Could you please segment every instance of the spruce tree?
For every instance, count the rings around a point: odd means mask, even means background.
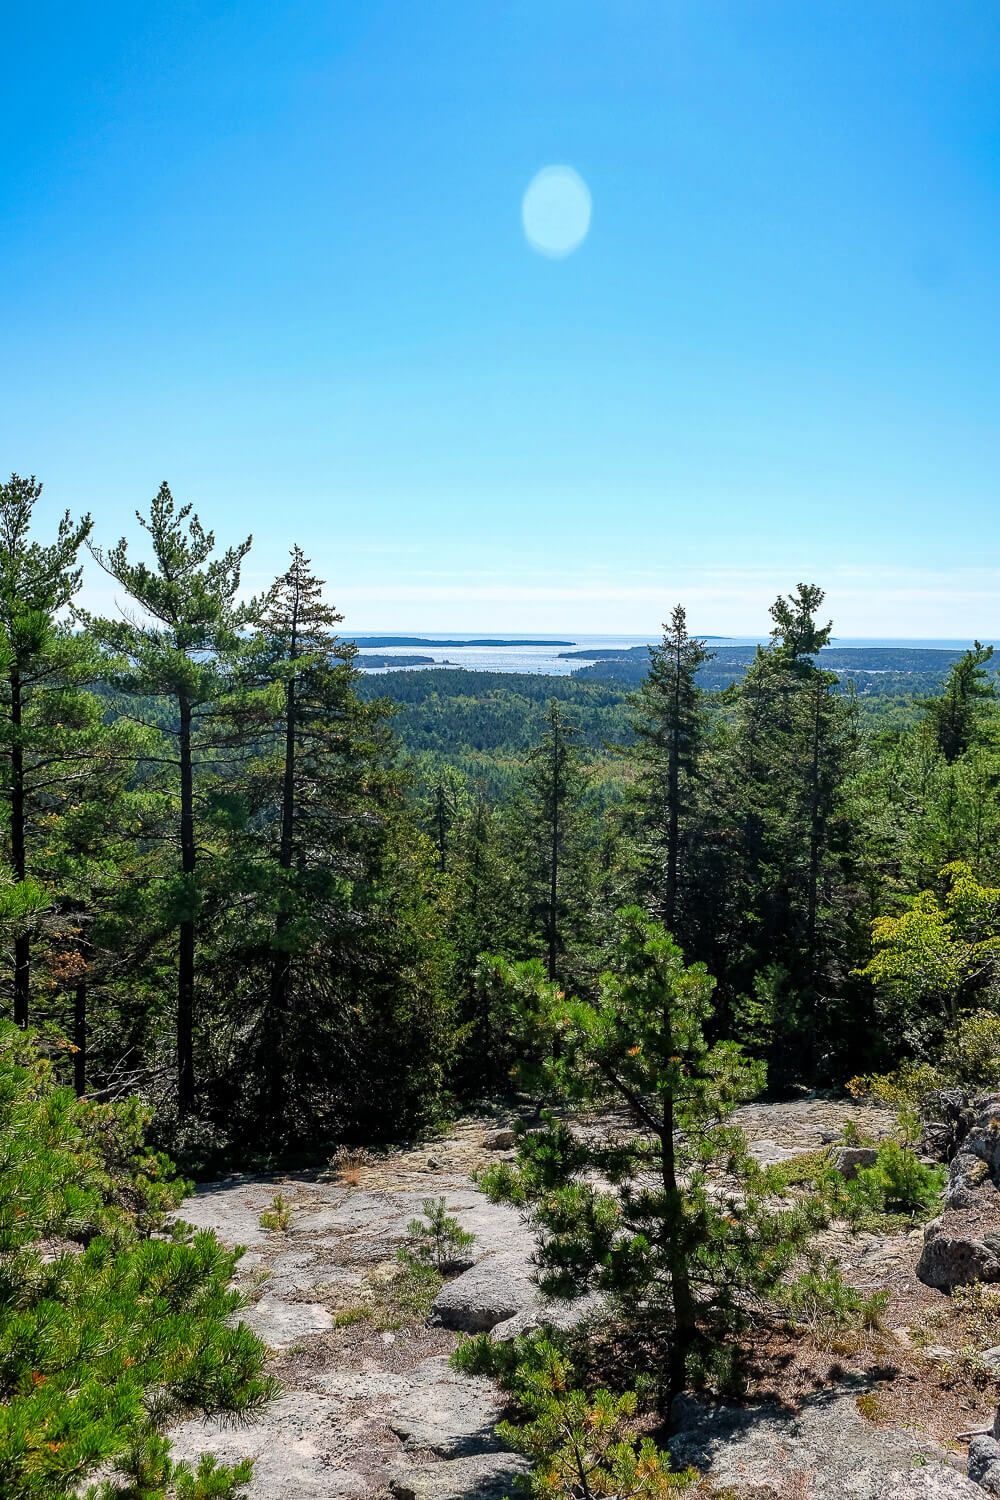
[[[824,595],[816,586],[799,585],[795,592],[774,602],[770,643],[759,649],[743,682],[730,695],[731,711],[720,735],[712,769],[715,805],[707,829],[718,853],[719,884],[711,920],[722,938],[715,946],[728,1012],[738,1011],[767,1051],[775,1084],[824,1066],[833,1077],[835,1052],[857,1028],[851,1015],[842,1014],[849,974],[864,938],[852,915],[854,849],[846,795],[857,739],[849,700],[837,692],[838,678],[818,665],[815,658],[829,640],[831,625],[818,625],[815,617]]]
[[[960,757],[973,745],[984,718],[983,709],[996,695],[995,676],[985,670],[993,655],[993,648],[977,642],[951,667],[942,694],[924,704],[925,722],[939,750],[950,765]]]
[[[409,820],[385,701],[360,699],[354,645],[336,636],[341,615],[323,600],[324,585],[296,547],[289,567],[272,589],[252,651],[254,674],[272,710],[245,781],[250,817],[238,837],[245,897],[241,927],[233,934],[215,1000],[220,1013],[252,1017],[251,1033],[235,1032],[219,1084],[219,1110],[261,1135],[272,1150],[298,1149],[335,1138],[346,1130],[383,1132],[435,1110],[448,1055],[438,912],[433,908],[429,845]]]
[[[703,696],[696,682],[698,670],[711,658],[704,642],[689,635],[684,607],[676,605],[659,644],[650,650],[650,668],[634,701],[633,729],[636,737],[631,757],[636,770],[636,785],[632,800],[638,857],[640,887],[654,914],[661,918],[670,932],[678,933],[679,902],[685,879],[684,860],[693,842],[699,758],[706,731]]]
[[[539,932],[548,977],[553,981],[562,973],[568,949],[580,935],[586,921],[581,799],[585,785],[574,726],[568,723],[558,699],[551,699],[548,707],[545,731],[538,746],[530,753],[523,782],[522,801],[524,878],[530,914]]]

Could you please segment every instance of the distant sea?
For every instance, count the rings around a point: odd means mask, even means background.
[[[359,652],[385,657],[432,657],[429,665],[479,671],[558,675],[568,675],[588,664],[580,659],[561,659],[562,653],[578,650],[602,649],[619,650],[648,644],[659,637],[565,633],[544,644],[525,644],[526,639],[537,642],[545,639],[543,633],[519,636],[502,632],[409,632],[409,640],[418,637],[427,644],[383,645],[395,633],[371,631],[357,634]],[[967,639],[955,640],[875,637],[857,638],[836,637],[833,642],[841,648],[862,647],[889,647],[964,650],[973,643]],[[761,638],[745,636],[709,638],[709,647],[752,645]],[[483,646],[454,644],[488,637],[510,640],[511,644]],[[365,669],[374,672],[393,670],[390,666]],[[436,641],[452,643],[437,647]],[[418,665],[406,670],[423,670]],[[365,643],[377,639],[378,645]]]

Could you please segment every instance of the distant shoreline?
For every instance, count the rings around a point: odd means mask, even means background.
[[[576,645],[577,641],[556,639],[502,638],[433,639],[419,636],[358,636],[352,638],[355,645],[362,651],[378,648],[399,647],[419,647],[452,648],[473,647],[486,648],[509,647],[570,647]]]

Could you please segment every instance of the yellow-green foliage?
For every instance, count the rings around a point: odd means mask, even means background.
[[[277,1232],[287,1232],[291,1226],[292,1218],[292,1211],[290,1203],[281,1194],[277,1193],[268,1208],[261,1213],[260,1218],[261,1227],[267,1230]]]
[[[616,1500],[665,1500],[690,1487],[698,1479],[694,1470],[671,1471],[669,1455],[639,1431],[639,1397],[634,1390],[617,1395],[604,1388],[588,1391],[576,1386],[573,1367],[560,1349],[547,1338],[521,1338],[500,1346],[481,1336],[466,1340],[453,1357],[454,1365],[467,1373],[490,1373],[516,1401],[523,1420],[498,1424],[499,1436],[535,1461],[532,1473],[517,1484],[521,1492],[538,1500],[598,1500],[598,1496]]]
[[[907,1062],[889,1073],[860,1075],[848,1081],[847,1090],[857,1098],[874,1098],[899,1111],[901,1116],[912,1116],[924,1095],[932,1089],[950,1086],[988,1088],[1000,1084],[1000,1016],[994,1010],[978,1009],[963,1015],[945,1031],[935,1062]]]
[[[880,994],[884,1010],[897,1016],[906,1027],[929,1015],[953,1019],[960,1006],[988,987],[994,978],[1000,951],[1000,888],[982,885],[966,863],[955,862],[940,872],[948,884],[943,900],[928,890],[912,898],[903,914],[879,917],[873,924],[872,934],[876,952],[860,973],[872,981]]]

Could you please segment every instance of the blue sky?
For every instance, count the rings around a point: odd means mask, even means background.
[[[46,511],[92,509],[101,541],[115,539],[164,478],[227,540],[254,530],[249,583],[271,577],[294,539],[309,551],[353,629],[651,631],[678,597],[702,631],[760,632],[773,594],[805,577],[823,583],[842,635],[1000,636],[998,288],[1000,273],[1000,37],[995,0],[494,0],[395,0],[73,5],[40,2],[5,16],[5,85],[0,97],[0,466],[44,478]],[[591,231],[576,253],[555,261],[534,252],[521,229],[521,199],[535,172],[551,163],[573,165],[593,196]],[[101,579],[90,578],[91,601],[107,601]]]

